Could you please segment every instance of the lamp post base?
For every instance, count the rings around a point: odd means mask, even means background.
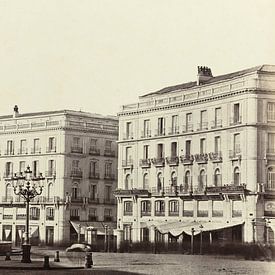
[[[23,244],[22,247],[22,253],[23,251],[21,262],[24,263],[31,263],[30,255],[31,245],[29,244]]]

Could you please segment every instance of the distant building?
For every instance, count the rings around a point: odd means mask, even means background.
[[[118,189],[115,193],[118,200],[118,245],[123,241],[140,242],[163,242],[168,245],[172,243],[186,241],[184,245],[188,246],[192,233],[196,236],[202,231],[204,241],[211,242],[249,242],[258,241],[274,244],[275,212],[275,65],[264,65],[240,71],[214,77],[209,67],[198,67],[197,81],[169,87],[141,96],[138,103],[123,106],[119,116]]]
[[[30,227],[31,243],[36,244],[44,244],[48,245],[65,244],[76,241],[80,236],[82,241],[91,242],[91,238],[88,234],[87,227],[94,229],[95,235],[104,240],[105,228],[107,224],[111,230],[116,227],[116,201],[112,194],[117,184],[117,154],[118,120],[114,117],[67,110],[20,114],[16,106],[13,115],[0,116],[0,146],[1,150],[0,161],[1,182],[0,187],[0,239],[11,241],[17,245],[21,244],[25,225],[26,213],[24,200],[15,195],[12,187],[8,180],[14,173],[23,172],[29,164],[34,176],[42,173],[45,178],[43,193],[32,201],[30,207]]]

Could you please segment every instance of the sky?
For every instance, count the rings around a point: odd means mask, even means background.
[[[21,113],[65,109],[79,110],[107,115],[116,115],[120,110],[121,105],[138,102],[138,96],[169,86],[196,80],[197,66],[201,65],[210,67],[214,76],[232,72],[263,64],[275,64],[275,0],[269,0],[168,0],[15,0],[0,0],[0,115],[11,114],[16,103]]]

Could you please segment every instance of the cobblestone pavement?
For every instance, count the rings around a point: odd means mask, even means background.
[[[37,275],[48,274],[76,274],[78,275],[87,274],[155,274],[159,275],[166,274],[172,275],[183,274],[256,274],[275,274],[275,262],[252,261],[248,261],[240,259],[216,257],[212,256],[165,254],[147,254],[125,253],[100,253],[94,252],[93,257],[94,267],[90,270],[51,270],[47,271],[41,270],[29,270],[25,271],[21,270],[0,270],[0,274],[5,274],[9,275],[14,274],[33,274]],[[66,266],[83,267],[84,265],[84,253],[73,253],[69,254],[63,251],[60,251],[60,265]],[[43,255],[49,255],[52,261],[53,259],[54,251],[44,250],[35,251],[32,257],[35,260],[41,260]],[[16,261],[14,259],[9,263],[11,264]],[[3,262],[3,260],[0,260],[0,267]]]

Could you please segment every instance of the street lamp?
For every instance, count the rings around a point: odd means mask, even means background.
[[[13,186],[15,195],[18,195],[24,198],[26,203],[26,231],[25,235],[24,242],[22,246],[23,253],[21,263],[31,263],[30,254],[31,247],[29,237],[29,204],[32,198],[42,194],[43,186],[39,183],[45,179],[40,172],[39,176],[33,175],[29,165],[24,172],[20,172],[18,176],[16,173],[10,178],[6,181],[11,181]]]

